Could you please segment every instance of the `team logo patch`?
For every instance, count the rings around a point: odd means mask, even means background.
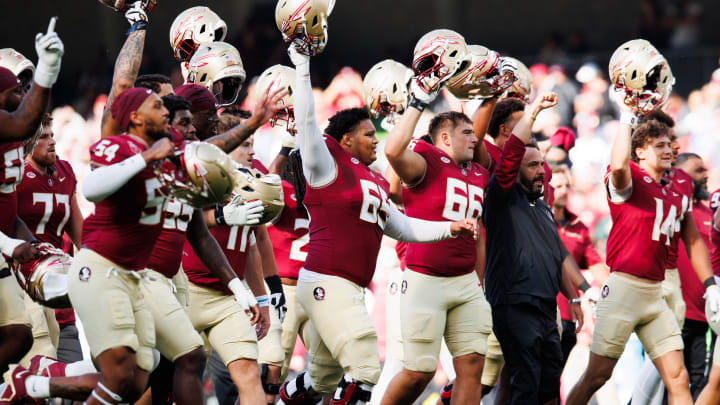
[[[48,178],[48,184],[49,186],[53,186],[54,184],[52,179],[50,178]]]
[[[315,299],[316,300],[321,301],[325,299],[325,292],[324,288],[320,287],[316,287],[313,291],[313,295]]]
[[[404,294],[406,293],[407,289],[407,282],[406,280],[402,280],[401,287],[401,293]]]
[[[290,197],[293,201],[297,201],[296,196],[293,192],[290,196]]]
[[[398,286],[396,282],[392,282],[389,286],[389,292],[391,295],[395,295],[396,294],[398,290]]]
[[[606,285],[604,285],[602,289],[602,290],[601,294],[602,298],[606,298],[609,294],[609,287]]]
[[[448,164],[452,161],[447,157],[443,156],[441,157],[441,161],[447,164]]]
[[[466,176],[467,176],[467,171],[464,169],[462,169],[462,174]]]
[[[90,277],[91,277],[91,270],[87,267],[82,267],[79,272],[79,280],[83,282],[88,282]]]
[[[354,157],[353,158],[352,156],[351,161],[354,164],[358,164],[360,163],[358,159]]]
[[[643,180],[647,183],[652,183],[652,179],[648,176],[644,176]]]
[[[664,189],[662,189],[662,191],[663,195],[667,195],[667,191]]]
[[[36,174],[32,172],[27,172],[27,177],[33,179],[31,178],[35,178],[36,176]]]
[[[133,153],[139,153],[141,152],[140,148],[136,145],[134,143],[130,142],[128,145],[130,149]]]

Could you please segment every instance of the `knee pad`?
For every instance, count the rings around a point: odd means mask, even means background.
[[[357,381],[346,375],[340,382],[336,391],[330,403],[332,405],[347,405],[364,404],[370,401],[373,386]]]
[[[269,383],[266,381],[269,373],[269,369],[268,364],[263,363],[261,366],[261,382],[264,392],[269,395],[278,395],[280,387],[280,384]]]

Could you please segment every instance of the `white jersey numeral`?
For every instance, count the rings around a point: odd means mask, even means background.
[[[361,179],[360,182],[363,194],[363,203],[361,208],[360,217],[361,220],[371,223],[377,223],[380,228],[384,229],[389,212],[387,205],[387,196],[384,190],[375,183],[365,179]]]
[[[69,219],[71,213],[69,195],[65,194],[41,193],[33,193],[33,205],[40,203],[44,204],[43,209],[43,215],[35,230],[36,235],[45,233],[45,228],[52,215],[54,207],[53,201],[55,200],[57,204],[64,206],[64,215],[55,232],[57,236],[61,236],[64,227]]]
[[[22,162],[23,148],[22,146],[5,152],[4,157],[4,164],[5,168],[4,177],[6,181],[11,181],[13,182],[0,185],[0,193],[8,194],[16,192],[16,186],[23,175],[24,167]]]
[[[143,209],[139,223],[145,225],[155,225],[160,223],[163,211],[162,208],[164,204],[165,198],[159,191],[162,187],[159,180],[156,178],[146,179],[145,185],[147,196],[147,201]]]
[[[443,218],[453,221],[459,221],[465,218],[469,218],[478,219],[482,216],[484,192],[482,188],[473,185],[469,185],[464,181],[454,178],[447,178],[447,185],[444,210],[443,211]]]
[[[100,157],[104,156],[106,161],[110,162],[114,159],[117,152],[120,146],[117,144],[112,144],[111,146],[112,141],[107,139],[99,142],[96,146],[94,151],[94,155]]]
[[[173,199],[168,199],[164,207],[164,211],[171,215],[164,218],[163,229],[176,230],[183,232],[187,231],[188,223],[192,217],[194,211],[193,207]]]
[[[238,236],[239,228],[242,228],[240,248],[239,249],[240,252],[245,252],[247,249],[248,241],[248,237],[251,227],[245,226],[242,227],[238,226],[231,226],[231,228],[228,239],[228,242],[226,246],[227,250],[235,250],[237,245],[237,240]]]
[[[308,253],[301,250],[309,243],[309,233],[307,233],[302,236],[294,240],[291,244],[291,248],[289,258],[296,261],[304,262],[306,259]],[[295,232],[296,231],[303,229],[307,230],[309,227],[309,220],[302,218],[296,218],[294,228]]]
[[[670,245],[671,241],[679,222],[677,220],[677,208],[673,205],[670,206],[667,217],[663,221],[664,204],[663,200],[658,198],[654,198],[656,203],[656,214],[653,226],[652,241],[659,241],[661,235],[666,235],[665,245]]]

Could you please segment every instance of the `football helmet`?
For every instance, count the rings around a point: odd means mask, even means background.
[[[623,102],[637,113],[644,115],[665,103],[670,96],[675,80],[667,60],[646,40],[631,40],[620,46],[613,54],[610,60],[609,67],[610,79],[613,85],[613,90],[623,97]]]
[[[294,135],[297,132],[295,124],[293,102],[293,96],[295,84],[295,70],[296,69],[278,64],[270,67],[263,72],[258,78],[254,87],[254,98],[256,103],[268,90],[273,85],[279,88],[287,89],[288,94],[278,101],[278,104],[285,107],[281,109],[269,120],[272,127],[277,126],[284,127],[289,133]]]
[[[414,80],[428,94],[436,91],[439,86],[453,76],[456,72],[464,70],[470,61],[469,51],[463,36],[454,31],[445,29],[436,29],[422,36],[415,46],[412,65],[412,69],[416,76]]]
[[[487,98],[504,91],[511,86],[515,79],[513,66],[505,62],[498,53],[480,45],[468,45],[470,62],[464,69],[460,70],[446,82],[446,88],[456,97],[461,100],[480,99]]]
[[[512,84],[511,87],[507,89],[502,98],[519,98],[527,102],[529,102],[533,87],[532,86],[532,77],[528,67],[520,61],[511,57],[503,57],[503,60],[513,63],[516,69],[515,73],[516,79]]]
[[[188,82],[206,86],[216,97],[218,107],[232,105],[237,101],[240,90],[246,78],[246,74],[240,54],[234,46],[224,42],[210,42],[199,47],[188,63]]]
[[[101,3],[119,12],[123,12],[133,4],[135,0],[97,0]],[[145,10],[149,12],[153,10],[157,6],[158,0],[142,0],[142,6]]]
[[[12,48],[4,48],[0,50],[0,66],[7,68],[15,74],[21,82],[25,91],[28,91],[31,86],[35,70],[34,64],[20,53]]]
[[[189,60],[200,45],[215,41],[224,41],[227,31],[226,23],[217,14],[207,7],[201,6],[196,6],[185,10],[176,17],[171,26],[170,33],[170,42],[174,56],[178,61],[185,62]]]
[[[406,110],[409,99],[409,92],[408,87],[413,75],[411,70],[403,64],[390,59],[386,59],[376,64],[370,68],[363,81],[363,98],[372,117],[377,118],[381,116],[385,117],[382,122],[383,128],[389,127],[396,124],[399,117]]]
[[[35,246],[40,253],[39,257],[33,261],[21,265],[15,262],[11,266],[14,274],[21,288],[36,302],[48,307],[58,309],[71,308],[67,285],[67,274],[72,262],[72,258],[61,250],[48,243],[40,243]]]
[[[215,145],[198,141],[184,143],[173,158],[160,161],[153,168],[157,177],[168,194],[180,201],[196,208],[200,208],[224,202],[230,198],[234,185],[234,168],[231,158]]]
[[[235,172],[235,188],[233,193],[241,198],[243,202],[247,202],[255,200],[261,200],[265,209],[261,218],[259,224],[264,224],[273,221],[280,214],[284,207],[284,200],[281,180],[279,176],[274,174],[263,175],[259,170],[240,167]]]
[[[321,53],[327,44],[328,34],[327,18],[332,10],[330,0],[279,0],[276,6],[275,13],[276,24],[285,42],[295,42],[298,52],[311,56]],[[334,0],[331,4],[334,8]]]

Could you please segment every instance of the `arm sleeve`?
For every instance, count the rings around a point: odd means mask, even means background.
[[[310,80],[309,63],[299,65],[296,69],[296,91],[294,95],[294,111],[297,130],[297,142],[302,158],[303,169],[306,180],[311,187],[321,187],[327,185],[334,179],[336,171],[336,164],[323,138],[322,131],[317,124],[314,109],[314,102]]]
[[[92,202],[98,202],[103,200],[119,190],[134,176],[144,169],[147,165],[141,154],[137,154],[120,162],[112,165],[100,167],[94,170],[87,175],[83,184],[83,193],[86,199]]]
[[[428,221],[415,218],[409,217],[400,212],[394,205],[388,203],[389,211],[387,222],[384,229],[384,233],[393,238],[404,242],[415,243],[429,243],[453,237],[450,230],[451,221]]]
[[[494,173],[495,178],[502,191],[508,191],[516,181],[522,160],[525,153],[525,146],[521,140],[514,135],[511,135],[505,143],[503,149],[502,157],[499,163],[496,167]]]
[[[24,240],[16,239],[12,238],[1,232],[0,233],[0,252],[8,257],[12,257],[13,252],[16,247],[25,242]]]
[[[606,187],[609,199],[612,203],[619,204],[623,203],[630,199],[632,192],[632,177],[629,184],[624,190],[619,190],[614,186],[611,178],[608,175],[606,178]]]

